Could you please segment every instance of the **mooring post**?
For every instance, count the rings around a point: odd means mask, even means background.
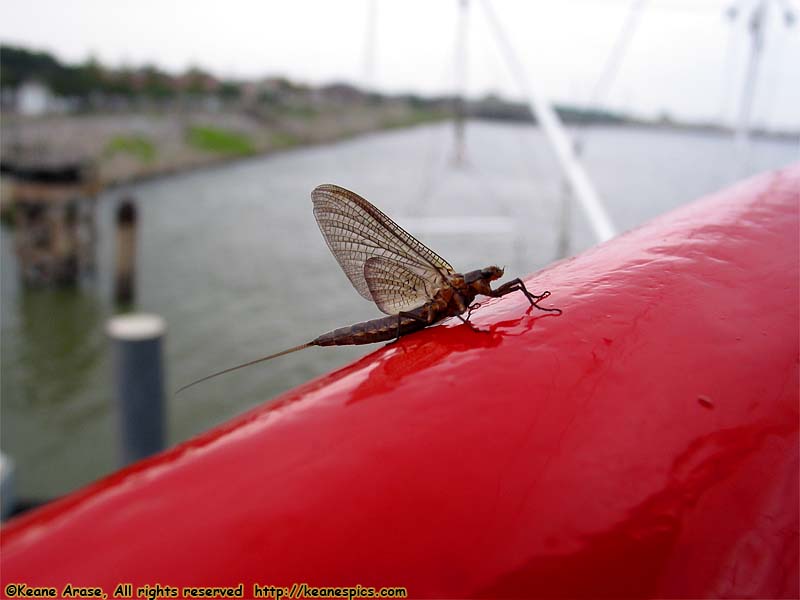
[[[155,453],[163,449],[165,441],[162,353],[162,341],[166,328],[164,320],[157,315],[141,314],[130,314],[114,317],[107,322],[107,331],[112,343],[116,411],[121,444],[121,464],[125,465]]]
[[[0,520],[4,520],[12,514],[16,505],[16,496],[14,487],[15,473],[15,468],[14,461],[6,455],[0,452]]]
[[[115,288],[114,295],[116,303],[125,304],[133,301],[135,294],[135,274],[137,213],[136,206],[132,198],[124,198],[117,210]]]

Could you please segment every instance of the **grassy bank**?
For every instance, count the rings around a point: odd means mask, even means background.
[[[81,162],[92,166],[103,186],[190,169],[301,146],[335,141],[365,133],[447,119],[447,112],[410,106],[406,103],[383,103],[378,105],[340,106],[336,110],[314,111],[287,111],[267,116],[237,112],[213,112],[209,111],[173,112],[160,111],[117,114],[61,115],[36,118],[8,117],[2,123],[3,162],[25,164],[43,162],[57,165]]]

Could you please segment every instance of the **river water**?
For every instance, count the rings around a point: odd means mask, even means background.
[[[64,493],[116,469],[117,448],[112,406],[109,347],[104,331],[105,321],[116,312],[111,299],[114,209],[122,195],[134,195],[140,209],[137,310],[161,314],[167,321],[166,353],[169,442],[177,443],[309,379],[345,364],[375,348],[314,348],[213,380],[173,398],[171,390],[206,373],[307,341],[335,327],[381,315],[355,292],[330,254],[313,220],[309,191],[322,182],[336,183],[364,195],[462,271],[493,264],[505,266],[507,275],[526,275],[559,258],[564,238],[573,254],[594,244],[590,226],[577,206],[570,206],[566,238],[560,236],[564,196],[556,165],[540,131],[530,126],[478,122],[468,125],[465,165],[454,165],[451,129],[444,123],[370,135],[330,145],[307,148],[124,187],[105,193],[98,204],[98,273],[74,290],[24,290],[18,282],[13,253],[13,231],[2,229],[2,337],[1,370],[2,450],[17,463],[17,491],[21,497],[48,498]],[[652,129],[596,128],[587,131],[583,158],[617,229],[622,231],[755,172],[784,166],[800,158],[797,142],[758,140],[744,158],[730,138],[717,135]]]

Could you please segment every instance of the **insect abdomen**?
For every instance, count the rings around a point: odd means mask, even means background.
[[[398,331],[398,316],[389,316],[381,318],[354,324],[346,327],[336,329],[330,332],[320,335],[312,343],[319,346],[348,345],[357,345],[374,343],[393,339],[397,337]],[[425,327],[425,323],[408,317],[400,317],[400,336],[416,331]]]

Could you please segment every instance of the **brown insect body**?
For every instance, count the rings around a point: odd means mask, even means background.
[[[353,345],[361,345],[390,340],[425,328],[429,324],[419,319],[427,319],[429,312],[429,305],[427,304],[411,312],[418,318],[414,318],[406,316],[388,316],[358,323],[337,329],[321,335],[311,342],[311,345],[322,346]],[[445,317],[443,315],[435,317],[435,322]]]
[[[477,305],[470,306],[478,294],[496,298],[516,291],[522,292],[532,305],[543,311],[560,313],[560,309],[540,307],[537,303],[550,295],[546,291],[539,295],[531,294],[520,279],[515,279],[492,290],[491,282],[503,276],[503,269],[492,266],[462,274],[456,272],[450,264],[403,229],[381,211],[357,194],[335,185],[320,185],[312,193],[315,217],[325,240],[335,258],[358,293],[378,306],[387,316],[336,329],[301,345],[211,374],[180,388],[177,392],[213,377],[312,346],[359,345],[391,340],[419,330],[454,315],[469,324],[469,314]],[[468,311],[467,319],[460,316]]]
[[[493,296],[494,292],[489,282],[502,276],[503,270],[496,267],[487,267],[486,269],[476,270],[463,275],[456,273],[448,278],[448,285],[437,292],[433,299],[416,309],[389,316],[358,323],[323,334],[312,341],[311,345],[324,346],[369,344],[394,339],[422,329],[449,317],[461,315],[466,311],[477,295]]]

